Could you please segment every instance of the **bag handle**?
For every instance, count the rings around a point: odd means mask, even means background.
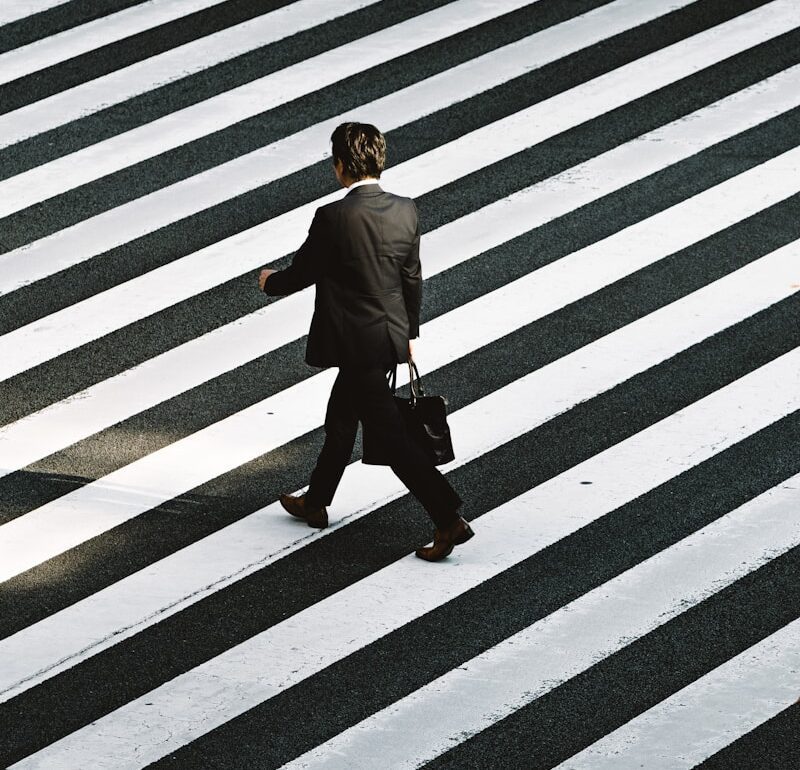
[[[410,355],[408,361],[409,373],[409,381],[411,393],[410,401],[413,408],[416,404],[416,400],[420,397],[425,395],[422,383],[421,377],[416,365]],[[389,386],[394,396],[396,390],[396,381],[397,363],[390,372]]]
[[[415,399],[425,395],[422,383],[422,380],[416,365],[416,364],[410,356],[408,361],[409,371],[409,381],[411,385],[412,397]]]

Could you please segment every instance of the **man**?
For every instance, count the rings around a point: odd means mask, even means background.
[[[353,450],[359,419],[395,473],[422,504],[435,524],[433,546],[416,549],[416,555],[431,562],[442,559],[475,534],[457,510],[463,502],[444,477],[408,435],[388,385],[387,374],[412,356],[412,339],[418,337],[422,282],[419,254],[420,234],[415,201],[383,191],[378,182],[385,163],[386,142],[380,131],[371,124],[348,122],[337,126],[331,137],[334,168],[338,181],[349,190],[343,198],[316,209],[307,238],[283,271],[261,270],[258,286],[268,295],[288,295],[316,283],[315,307],[306,346],[306,363],[320,367],[340,367],[327,406],[325,423],[326,439],[304,496],[281,495],[280,501],[289,513],[320,529],[328,525],[327,510]]]

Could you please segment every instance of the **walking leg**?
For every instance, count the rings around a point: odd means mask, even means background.
[[[311,475],[309,488],[305,496],[306,504],[314,508],[328,505],[332,502],[334,494],[352,454],[358,427],[358,415],[354,407],[350,390],[350,383],[345,373],[340,369],[330,395],[326,411],[325,426],[326,438],[316,465]]]

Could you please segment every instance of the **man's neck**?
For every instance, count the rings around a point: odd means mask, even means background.
[[[375,178],[367,177],[354,182],[349,185],[347,189],[352,189],[355,187],[366,184],[375,184],[379,182],[379,180]]]

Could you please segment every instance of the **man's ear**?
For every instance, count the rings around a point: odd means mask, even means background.
[[[343,162],[339,159],[334,159],[334,170],[337,178],[342,186],[346,186],[345,181],[343,177]]]

